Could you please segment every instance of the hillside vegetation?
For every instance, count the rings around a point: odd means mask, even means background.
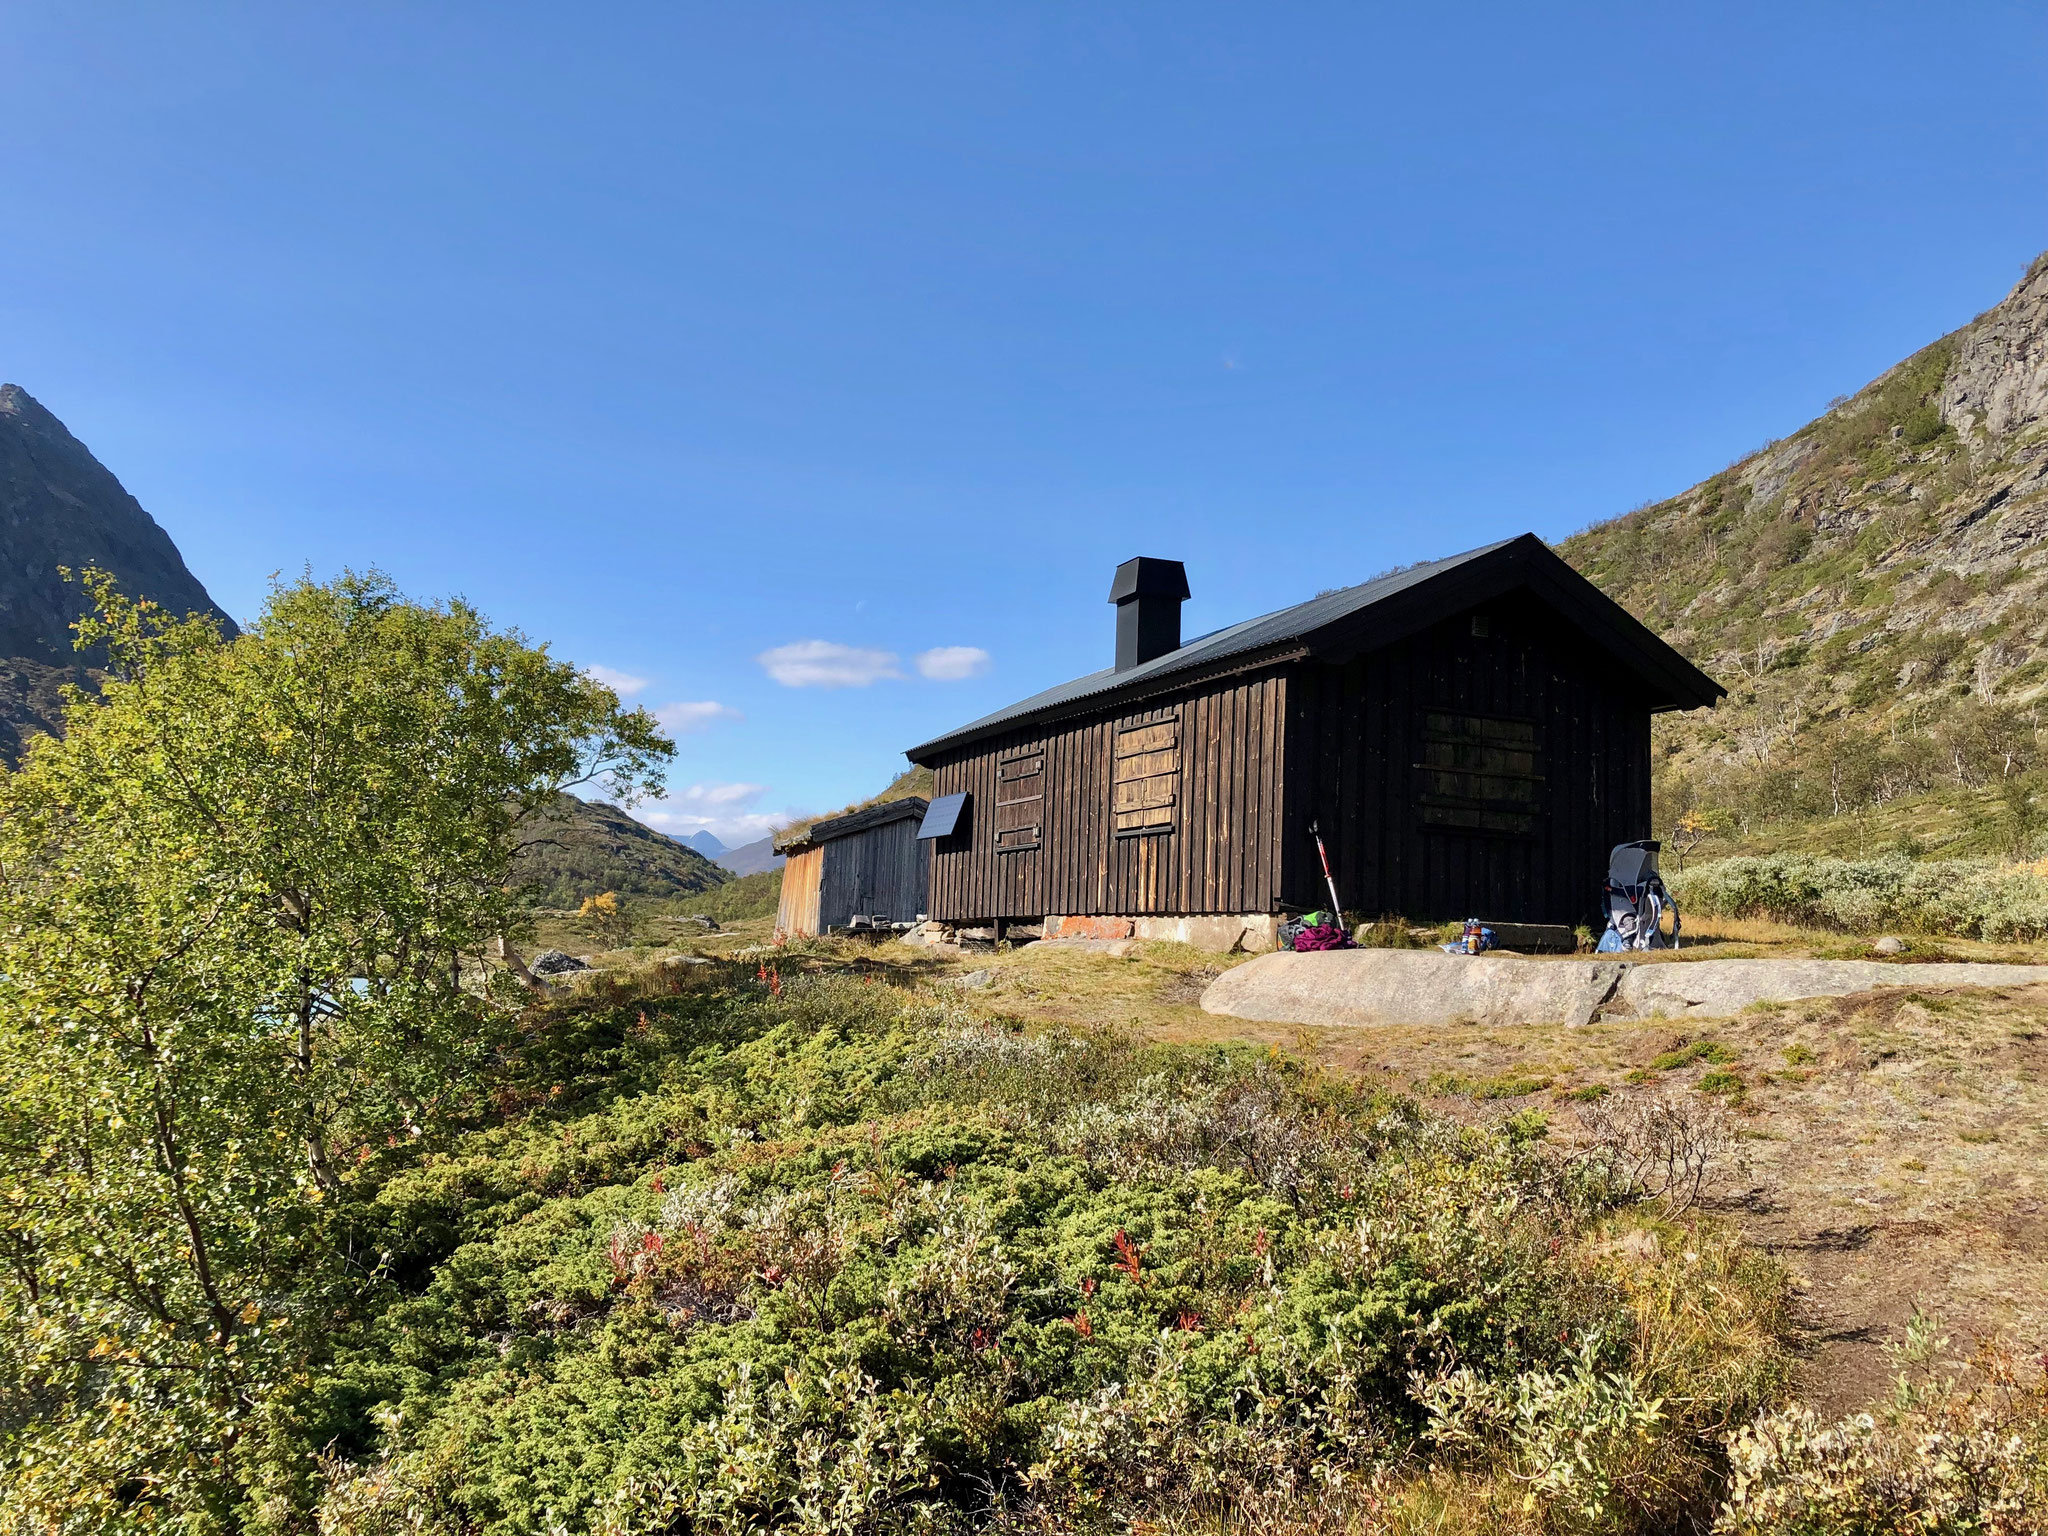
[[[489,1116],[460,1140],[374,1152],[355,1178],[365,1232],[394,1254],[390,1281],[366,1289],[300,1418],[347,1449],[329,1467],[321,1510],[330,1530],[374,1530],[408,1514],[432,1530],[837,1531],[1121,1529],[1134,1519],[1198,1523],[1211,1511],[1341,1530],[1349,1518],[1520,1530],[1530,1488],[1599,1529],[1655,1529],[1717,1487],[1720,1435],[1772,1400],[1781,1380],[1782,1279],[1775,1265],[1725,1238],[1628,1211],[1629,1175],[1611,1160],[1547,1155],[1533,1123],[1476,1132],[1259,1051],[1137,1046],[1106,1038],[1022,1034],[855,972],[777,975],[741,968],[678,975],[679,994],[569,1007],[534,1022]]]
[[[1658,827],[1696,809],[1730,837],[1760,851],[1789,839],[1844,852],[1872,852],[1869,822],[1902,801],[1920,798],[1948,851],[2022,856],[2036,850],[2041,826],[2041,697],[2048,675],[2048,262],[2044,257],[1998,307],[1911,357],[1815,421],[1679,495],[1588,530],[1560,546],[1565,557],[1731,689],[1720,709],[1660,719],[1656,732]],[[1904,825],[1888,839],[1910,855],[1930,841]]]
[[[526,899],[539,906],[566,907],[607,891],[630,897],[663,899],[703,896],[731,883],[736,878],[699,851],[644,824],[614,806],[563,794],[522,823],[512,877]]]

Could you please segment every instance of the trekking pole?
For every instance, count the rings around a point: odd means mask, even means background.
[[[1319,829],[1319,823],[1312,819],[1309,829],[1315,841],[1332,904],[1332,915],[1338,927],[1343,927],[1343,912],[1327,854]]]

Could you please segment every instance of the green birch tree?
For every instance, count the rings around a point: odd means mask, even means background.
[[[342,1208],[353,1163],[390,1139],[418,1135],[486,1055],[517,999],[489,985],[519,912],[507,876],[520,825],[566,788],[595,782],[628,805],[648,791],[672,747],[645,712],[461,603],[418,605],[377,574],[280,586],[241,639],[121,596],[104,574],[86,573],[98,613],[79,625],[80,643],[108,657],[103,692],[72,697],[63,738],[38,741],[0,790],[0,1526],[10,1530],[241,1529],[264,1523],[250,1491],[270,1476],[268,1423],[284,1409],[323,1324],[376,1272],[377,1254],[351,1252]]]

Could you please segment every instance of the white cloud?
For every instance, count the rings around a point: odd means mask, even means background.
[[[679,701],[660,705],[653,711],[655,719],[663,726],[679,734],[700,731],[721,720],[736,720],[744,718],[739,710],[715,701]]]
[[[918,654],[915,660],[918,671],[928,679],[946,681],[962,680],[980,675],[988,670],[991,660],[989,653],[981,648],[969,646],[944,646],[930,649]]]
[[[807,640],[776,647],[760,654],[756,659],[772,679],[788,687],[864,687],[884,678],[901,678],[897,655],[888,651],[848,646],[821,640]]]
[[[590,665],[583,669],[586,676],[611,689],[622,698],[629,698],[642,692],[649,681],[603,665]]]

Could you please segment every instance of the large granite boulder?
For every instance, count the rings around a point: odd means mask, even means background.
[[[1204,1011],[1258,1021],[1325,1025],[1586,1023],[1612,994],[1628,967],[1619,961],[1547,962],[1500,956],[1453,956],[1436,951],[1358,949],[1307,953],[1275,952],[1224,972],[1201,995]]]
[[[2048,983],[2048,966],[1753,959],[1633,962],[1604,957],[1540,961],[1501,956],[1455,956],[1435,951],[1363,950],[1269,954],[1221,974],[1202,994],[1201,1007],[1211,1013],[1265,1022],[1317,1025],[1444,1025],[1585,1024],[1596,1018],[1727,1017],[1758,1003],[1843,995],[1884,987],[1931,989]]]

